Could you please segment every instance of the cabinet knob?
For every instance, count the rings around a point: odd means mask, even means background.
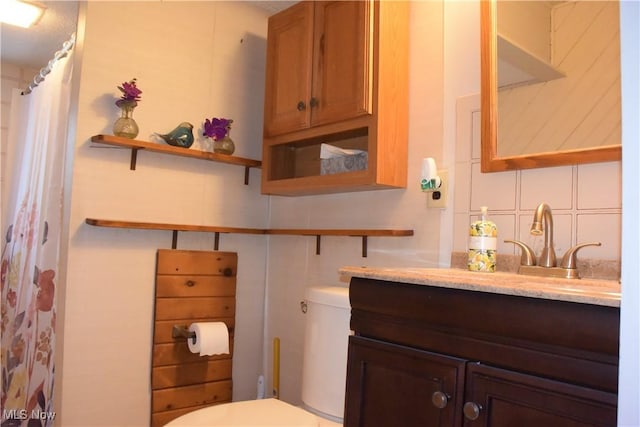
[[[303,101],[299,101],[297,105],[298,112],[299,111],[304,111],[306,109],[306,105]]]
[[[472,421],[477,419],[479,416],[482,409],[482,406],[477,404],[474,402],[466,402],[463,407],[463,411],[465,418]]]
[[[447,406],[449,397],[446,393],[439,391],[437,391],[432,394],[432,402],[435,407],[441,409],[445,408]]]
[[[319,104],[318,98],[312,97],[309,102],[310,107],[313,108],[317,107]]]
[[[187,287],[191,287],[195,286],[195,281],[191,280],[187,280],[185,283],[185,284]]]

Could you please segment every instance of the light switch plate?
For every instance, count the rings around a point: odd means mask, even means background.
[[[432,208],[445,209],[447,206],[448,178],[447,170],[439,170],[438,175],[441,179],[442,182],[440,186],[437,191],[427,192],[427,207]]]

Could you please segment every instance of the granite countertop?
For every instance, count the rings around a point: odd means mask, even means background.
[[[504,272],[484,273],[452,268],[390,268],[345,266],[339,269],[339,273],[345,278],[353,277],[370,278],[402,283],[486,292],[510,295],[616,307],[620,307],[621,286],[619,281],[611,280],[583,279],[570,279],[530,276]]]

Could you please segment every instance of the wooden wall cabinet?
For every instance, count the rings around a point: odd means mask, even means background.
[[[370,113],[369,50],[369,42],[371,3],[367,2],[336,1],[332,2],[302,2],[272,17],[269,22],[268,45],[268,59],[265,114],[265,135],[272,136],[295,131],[322,124],[334,122]]]
[[[296,195],[350,191],[380,188],[401,188],[406,186],[408,116],[408,2],[369,1],[329,1],[301,2],[271,17],[268,30],[263,157],[262,192],[268,194]],[[343,148],[367,151],[368,160],[366,169],[321,175],[320,146],[323,142]]]
[[[616,426],[619,309],[610,307],[389,282],[367,279],[353,278],[350,287],[354,336],[350,338],[344,427],[423,426],[490,426],[494,427],[583,426]]]

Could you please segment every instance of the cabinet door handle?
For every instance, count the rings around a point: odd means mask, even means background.
[[[472,421],[477,419],[479,416],[482,409],[482,406],[477,404],[474,402],[466,402],[463,407],[463,411],[465,418]]]
[[[313,108],[317,107],[319,104],[318,98],[312,97],[309,102],[310,107]]]
[[[297,107],[298,111],[304,111],[306,109],[306,105],[303,101],[299,101],[299,104],[298,102]]]
[[[437,391],[432,394],[432,402],[435,407],[441,409],[445,408],[447,406],[449,397],[446,393],[439,391]]]

